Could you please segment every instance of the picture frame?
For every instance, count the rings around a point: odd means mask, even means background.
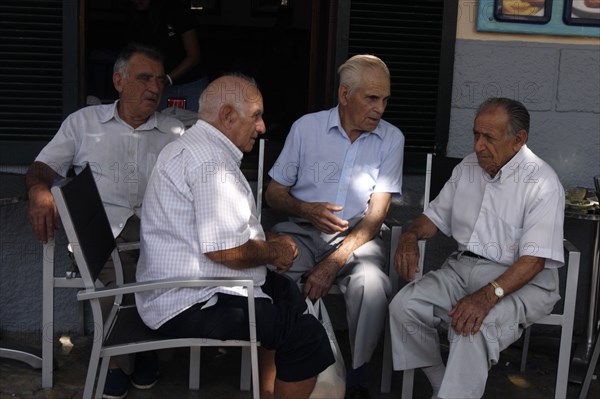
[[[552,15],[552,0],[494,0],[494,16],[497,21],[523,23],[544,24],[550,22]]]
[[[566,24],[571,25],[594,26],[600,27],[600,0],[565,0],[563,19]]]
[[[571,12],[565,11],[565,7],[572,11],[572,2],[581,0],[550,0],[550,2],[545,4],[549,10],[550,20],[545,23],[538,23],[527,20],[528,19],[509,20],[500,16],[501,20],[497,19],[495,14],[496,0],[478,0],[476,28],[478,32],[497,32],[508,33],[571,36],[600,37],[600,25],[593,24],[592,21],[584,21],[588,18],[573,17]],[[569,12],[568,18],[564,18],[565,12]]]

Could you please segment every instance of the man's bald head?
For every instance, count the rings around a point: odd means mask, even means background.
[[[202,93],[199,102],[199,114],[200,118],[212,124],[218,116],[219,109],[225,105],[229,105],[239,111],[245,102],[252,101],[256,101],[256,95],[260,96],[257,83],[253,78],[240,74],[233,74],[220,77],[211,82]]]
[[[254,143],[260,134],[264,134],[266,130],[262,117],[263,111],[263,103],[262,96],[254,79],[240,74],[223,76],[211,82],[201,95],[199,105],[199,115],[201,119],[215,127],[227,137],[242,151],[247,152],[251,150]]]

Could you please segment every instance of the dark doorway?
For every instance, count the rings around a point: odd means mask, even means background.
[[[197,30],[201,47],[201,66],[205,75],[211,79],[228,72],[242,72],[256,79],[263,93],[268,138],[279,140],[284,139],[293,121],[308,111],[308,95],[311,36],[311,1],[238,1],[234,0],[208,1],[168,0],[173,3],[180,1],[187,7],[202,7],[191,10],[197,22]],[[114,101],[118,95],[112,86],[112,67],[119,50],[128,42],[124,33],[129,22],[125,8],[131,0],[87,0],[85,29],[86,35],[85,57],[86,61],[84,96],[92,95],[104,103]]]

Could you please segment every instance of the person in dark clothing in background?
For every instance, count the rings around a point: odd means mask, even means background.
[[[199,96],[208,83],[208,79],[201,67],[201,53],[198,36],[196,29],[197,21],[191,11],[184,2],[176,0],[129,0],[129,13],[130,17],[126,22],[126,40],[155,45],[160,49],[165,56],[165,68],[167,79],[164,94],[157,110],[161,110],[168,106],[167,100],[174,97],[186,99],[185,109],[197,112]]]

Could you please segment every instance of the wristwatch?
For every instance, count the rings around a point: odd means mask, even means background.
[[[490,282],[494,289],[494,294],[498,297],[498,301],[502,300],[502,299],[504,296],[504,290],[495,280]]]

